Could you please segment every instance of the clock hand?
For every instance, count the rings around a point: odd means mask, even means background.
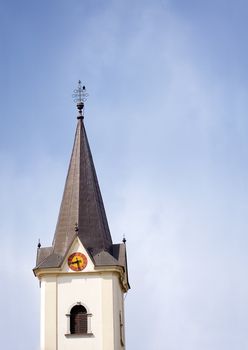
[[[82,260],[76,260],[76,261],[69,263],[71,264],[75,264],[82,263]]]
[[[80,261],[80,260],[77,259],[76,262],[78,267],[78,271],[80,268],[80,263],[79,265]]]
[[[70,262],[70,264],[76,264],[78,262]]]

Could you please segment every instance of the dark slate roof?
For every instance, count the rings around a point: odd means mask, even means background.
[[[75,235],[75,225],[77,222],[78,228],[78,235],[85,248],[109,249],[112,244],[112,241],[109,229],[95,169],[84,125],[82,119],[79,119],[78,122],[72,154],[67,177],[62,201],[53,242],[54,252],[60,255],[64,255],[67,251]]]
[[[51,247],[45,247],[43,248],[38,248],[37,251],[36,265],[40,264],[44,261],[52,254],[53,248]]]
[[[35,269],[40,268],[52,268],[59,267],[63,261],[63,257],[62,256],[52,252],[52,253],[43,260],[38,260],[37,258],[37,265]],[[47,248],[40,248],[43,249],[49,249]]]
[[[94,262],[96,266],[104,266],[102,265],[109,266],[122,266],[125,270],[126,268],[126,247],[124,243],[120,243],[122,244],[114,244],[112,245],[110,250],[105,250],[97,251],[93,249],[89,250],[89,253],[93,259]]]
[[[55,268],[61,265],[76,236],[78,236],[83,245],[87,250],[96,266],[122,266],[127,273],[126,249],[124,244],[112,244],[112,241],[102,198],[92,157],[84,125],[82,119],[79,119],[76,130],[75,138],[61,205],[53,241],[52,247],[38,248],[36,266],[34,271],[41,268]],[[75,224],[77,224],[77,230],[75,230]]]
[[[98,254],[93,255],[93,259],[95,263],[96,266],[115,266],[119,265],[118,259],[117,261],[108,251],[103,250],[97,253]]]

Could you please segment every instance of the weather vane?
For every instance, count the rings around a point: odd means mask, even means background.
[[[88,94],[86,91],[86,90],[85,86],[82,86],[80,79],[78,83],[78,88],[73,91],[74,93],[72,96],[74,100],[74,102],[77,102],[77,107],[79,111],[79,114],[78,119],[84,119],[82,111],[84,107],[84,103],[87,99]]]

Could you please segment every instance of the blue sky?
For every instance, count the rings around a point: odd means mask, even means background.
[[[0,3],[0,86],[1,108],[0,149],[1,170],[0,175],[0,208],[2,215],[0,226],[0,244],[2,248],[0,307],[2,314],[0,319],[1,343],[9,349],[32,350],[39,348],[39,292],[38,283],[32,274],[38,237],[44,246],[51,244],[54,232],[76,125],[76,109],[71,96],[79,78],[86,85],[89,95],[85,112],[85,122],[114,241],[119,242],[125,232],[128,246],[130,279],[132,288],[126,297],[127,349],[160,350],[246,350],[248,346],[247,334],[248,314],[247,252],[248,174],[247,137],[248,131],[247,20],[248,4],[244,1],[181,1],[148,1],[46,0],[42,2],[32,1],[9,1]],[[13,337],[13,323],[18,326]]]

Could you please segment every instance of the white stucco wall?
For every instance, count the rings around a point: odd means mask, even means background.
[[[57,334],[56,328],[57,320],[57,280],[56,276],[47,276],[41,280],[41,319],[40,330],[41,350],[56,350]]]
[[[114,309],[115,311],[113,315],[114,321],[114,349],[121,350],[125,349],[125,328],[124,307],[124,301],[123,292],[120,286],[118,275],[114,275],[112,280],[113,282],[113,301]],[[123,325],[123,328],[121,329],[120,321],[120,317]]]
[[[59,276],[57,280],[58,286],[58,349],[65,350],[80,348],[78,347],[83,344],[85,350],[90,350],[101,349],[102,335],[101,318],[102,320],[101,305],[101,280],[99,277],[92,275],[75,275],[71,276],[69,275]],[[68,324],[68,318],[66,315],[76,303],[81,303],[87,309],[88,313],[92,314],[91,319],[91,329],[94,335],[90,336],[64,336],[69,333]]]
[[[69,252],[62,267],[59,271],[48,272],[41,275],[41,350],[73,350],[81,348],[85,350],[124,350],[120,338],[120,322],[119,313],[122,312],[124,324],[123,294],[119,280],[119,273],[115,271],[111,271],[107,268],[99,271],[95,269],[94,265],[80,241],[76,239]],[[92,315],[89,321],[92,334],[86,335],[68,335],[69,331],[69,320],[67,314],[69,314],[72,307],[78,303],[80,303],[86,308],[88,313]],[[75,272],[70,270],[67,263],[67,257],[75,251],[81,252],[87,256],[88,263],[85,269],[81,272]]]

